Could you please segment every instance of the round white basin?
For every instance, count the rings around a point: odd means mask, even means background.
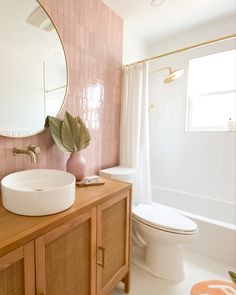
[[[4,177],[1,182],[2,196],[2,202],[4,207],[11,212],[22,215],[35,216],[49,215],[63,211],[72,206],[75,200],[75,190],[76,186],[75,184],[76,180],[73,175],[65,171],[49,169],[37,169],[33,170],[29,170],[12,173]]]

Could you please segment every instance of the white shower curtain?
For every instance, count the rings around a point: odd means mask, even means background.
[[[140,64],[137,64],[125,67],[123,75],[123,89],[121,115],[121,132],[120,155],[120,165],[133,168],[137,171],[136,172],[133,187],[133,203],[138,204],[142,203],[149,204],[152,202],[151,186],[150,159],[149,146],[149,129],[148,106],[148,63],[144,63]]]

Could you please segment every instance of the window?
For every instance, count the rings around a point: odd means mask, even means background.
[[[188,71],[188,88],[187,92],[188,100],[187,125],[187,130],[192,131],[223,131],[227,130],[227,125],[229,121],[234,122],[236,121],[236,49],[227,51],[189,60]]]

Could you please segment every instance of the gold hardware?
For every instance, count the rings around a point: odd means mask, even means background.
[[[28,148],[28,150],[34,152],[32,153],[39,154],[40,152],[40,147],[33,145],[29,145]]]
[[[124,65],[127,66],[127,67],[133,65],[146,62],[147,61],[153,60],[167,56],[181,52],[193,49],[215,43],[226,40],[236,38],[236,34],[231,34],[233,35],[228,35],[223,37],[211,40],[200,43],[194,45],[179,49],[169,52],[165,53],[152,57],[134,62],[130,64]]]
[[[37,162],[37,158],[36,155],[40,152],[40,148],[38,146],[30,145],[27,150],[19,149],[15,147],[13,150],[13,154],[16,156],[21,154],[25,154],[30,156],[31,160],[32,163],[36,163]]]
[[[157,73],[164,70],[168,70],[169,72],[168,76],[165,78],[163,82],[165,83],[169,83],[175,80],[180,78],[184,73],[184,70],[182,69],[174,70],[170,67],[164,67],[159,69],[158,69],[151,72],[149,73],[152,74]]]
[[[98,261],[97,264],[103,268],[105,268],[105,248],[100,246],[97,248],[102,251],[102,262]]]
[[[153,74],[167,69],[167,71],[168,69],[170,73],[173,72],[172,68],[170,67],[165,67],[158,69],[150,72],[150,74]]]

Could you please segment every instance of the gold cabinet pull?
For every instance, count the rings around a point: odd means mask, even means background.
[[[97,264],[103,268],[105,267],[105,248],[101,246],[98,247],[98,248],[102,253],[102,261],[99,261],[98,259]]]

